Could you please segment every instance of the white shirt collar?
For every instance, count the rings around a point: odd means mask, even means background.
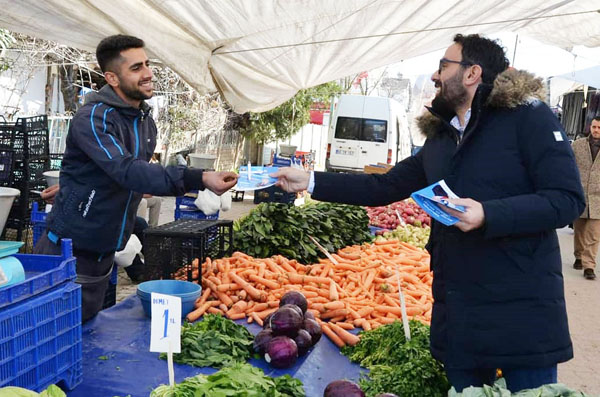
[[[458,116],[454,116],[450,122],[451,125],[458,130],[462,134],[464,131],[469,122],[471,115],[471,109],[469,108],[465,114],[465,118],[464,116],[465,122],[461,127],[460,122]]]

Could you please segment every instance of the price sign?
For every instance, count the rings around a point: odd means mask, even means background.
[[[157,293],[151,293],[151,335],[150,352],[165,352],[180,353],[181,349],[180,343],[181,325],[181,298]]]

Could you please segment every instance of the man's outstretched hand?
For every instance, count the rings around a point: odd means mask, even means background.
[[[206,171],[202,173],[202,181],[205,187],[213,192],[218,195],[221,195],[233,187],[237,182],[238,175],[233,172],[228,172],[222,171],[220,172]]]
[[[270,175],[271,177],[278,178],[276,185],[284,190],[284,191],[292,193],[303,191],[307,189],[309,183],[310,177],[310,173],[306,171],[294,168],[289,167],[285,167],[280,169],[276,172]]]

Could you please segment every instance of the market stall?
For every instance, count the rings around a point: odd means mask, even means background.
[[[67,393],[68,397],[115,396],[147,397],[152,389],[162,384],[168,384],[167,361],[159,359],[159,354],[149,352],[150,336],[150,318],[145,316],[139,298],[134,295],[115,306],[99,313],[94,319],[83,326],[83,382],[73,390]],[[351,363],[329,339],[323,337],[308,354],[300,358],[292,367],[285,369],[273,369],[264,360],[250,359],[250,364],[263,369],[265,374],[273,377],[289,374],[303,382],[307,396],[320,396],[328,383],[334,380],[347,378],[357,380],[362,369],[359,365]],[[209,374],[217,370],[209,367],[201,368],[175,364],[175,377],[177,382],[200,373]],[[255,335],[262,328],[255,324],[248,324],[244,321],[237,322],[243,324]]]

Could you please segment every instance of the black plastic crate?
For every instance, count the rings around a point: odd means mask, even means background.
[[[14,164],[13,171],[13,185],[18,188],[19,183],[37,184],[38,185],[45,184],[45,178],[43,174],[46,171],[50,170],[50,161],[48,156],[44,158],[28,159],[21,160],[17,159]]]
[[[33,242],[33,231],[28,220],[8,218],[3,231],[0,235],[0,240],[5,241],[20,241],[25,244],[19,249],[19,253],[32,253],[34,245]]]
[[[7,148],[0,148],[0,185],[9,186],[12,184],[12,180],[14,164],[14,150]]]
[[[215,259],[231,255],[233,242],[233,222],[229,220],[212,220],[181,219],[152,228],[144,230],[144,255],[146,272],[145,276],[146,280],[161,279],[173,279],[177,278],[199,283],[201,279],[201,265],[208,257]],[[198,258],[198,268],[193,267],[193,261]]]
[[[267,188],[254,191],[254,204],[259,204],[263,202],[270,203],[278,203],[289,204],[293,203],[296,198],[296,193],[288,193],[276,186],[272,186]]]
[[[18,118],[16,123],[4,122],[0,122],[0,145],[13,149],[15,153],[16,158],[21,158],[30,159],[38,157],[49,158],[49,140],[48,121],[46,115],[32,117]]]

